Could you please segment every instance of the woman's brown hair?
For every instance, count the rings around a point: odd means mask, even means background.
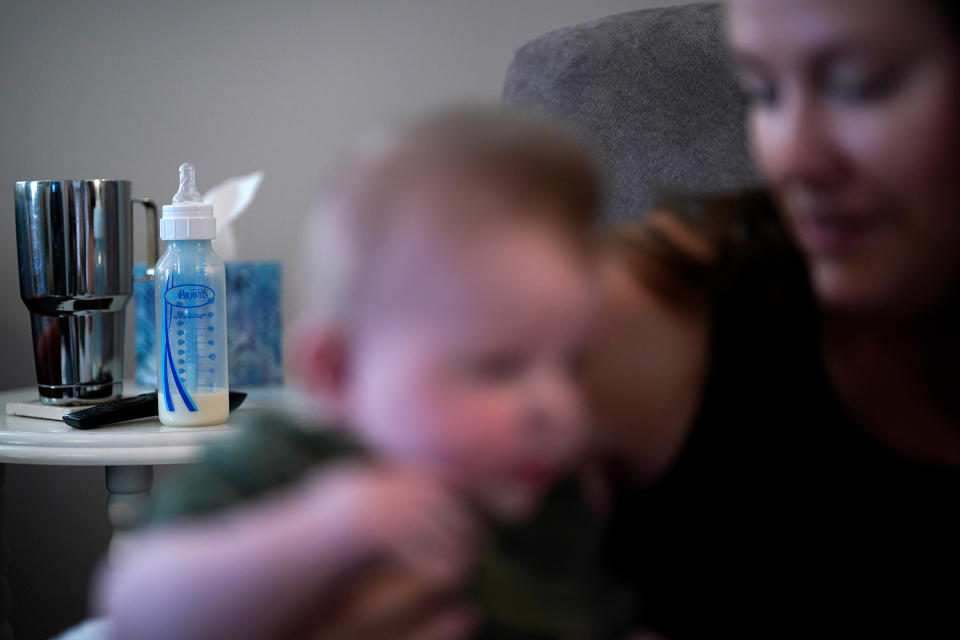
[[[608,230],[603,243],[607,250],[624,263],[632,274],[666,299],[678,304],[710,304],[724,293],[748,264],[794,262],[800,258],[779,220],[775,203],[766,191],[756,190],[739,193],[697,197],[673,195],[661,198],[654,210],[644,217]]]

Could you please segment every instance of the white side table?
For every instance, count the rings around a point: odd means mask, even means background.
[[[89,430],[77,430],[60,421],[6,415],[6,402],[29,400],[38,396],[35,387],[0,392],[0,463],[104,466],[108,493],[108,518],[116,533],[123,533],[133,524],[137,511],[148,500],[152,484],[154,465],[190,463],[198,459],[203,446],[229,436],[231,432],[230,423],[212,427],[170,427],[162,425],[157,419],[145,419]],[[251,391],[243,404],[232,416],[259,406],[277,406],[294,397],[283,386]],[[145,391],[125,382],[126,395],[132,395]]]
[[[0,392],[0,491],[2,491],[4,463],[44,465],[104,466],[108,493],[107,515],[115,534],[110,542],[112,551],[136,521],[138,514],[149,504],[154,465],[191,463],[197,460],[204,446],[230,436],[230,422],[220,426],[187,428],[163,426],[157,419],[145,419],[89,430],[76,430],[60,421],[6,415],[6,403],[13,401],[28,401],[38,397],[36,387]],[[295,406],[298,402],[296,394],[283,386],[251,390],[242,406],[231,414],[231,421],[239,413],[260,407]],[[0,639],[13,638],[4,615],[0,615]],[[134,395],[148,391],[125,381],[125,395]],[[0,599],[3,599],[4,577],[0,573]]]

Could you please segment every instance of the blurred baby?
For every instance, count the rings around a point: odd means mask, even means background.
[[[600,522],[570,476],[585,450],[588,422],[578,376],[597,291],[592,238],[601,195],[595,170],[583,148],[569,134],[542,120],[498,108],[458,108],[442,111],[365,142],[344,169],[307,229],[306,316],[290,345],[299,380],[327,419],[311,428],[288,414],[247,412],[248,422],[228,444],[208,450],[203,463],[157,494],[154,519],[165,523],[115,559],[119,574],[102,579],[100,595],[117,638],[170,638],[373,637],[379,625],[392,625],[394,638],[427,624],[437,637],[532,638],[611,638],[626,602],[620,593],[610,595],[595,562]]]

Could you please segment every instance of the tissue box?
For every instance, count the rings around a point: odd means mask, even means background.
[[[259,385],[275,385],[283,383],[281,302],[282,265],[277,262],[226,262],[226,290],[229,378],[231,387]],[[139,385],[149,387],[157,384],[155,347],[156,333],[155,329],[154,282],[134,282],[136,365],[135,381]],[[136,263],[134,269],[135,278],[143,276],[146,270],[145,263]]]

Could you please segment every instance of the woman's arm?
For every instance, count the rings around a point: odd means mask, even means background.
[[[450,589],[465,576],[473,552],[471,541],[476,539],[472,521],[454,500],[433,482],[407,472],[346,465],[316,474],[294,488],[238,510],[191,523],[171,526],[148,535],[121,554],[99,578],[99,606],[111,619],[111,638],[246,639],[283,637],[287,630],[300,627],[319,615],[347,576],[352,578],[367,559],[380,559],[385,565],[405,568],[416,578],[419,594]]]

